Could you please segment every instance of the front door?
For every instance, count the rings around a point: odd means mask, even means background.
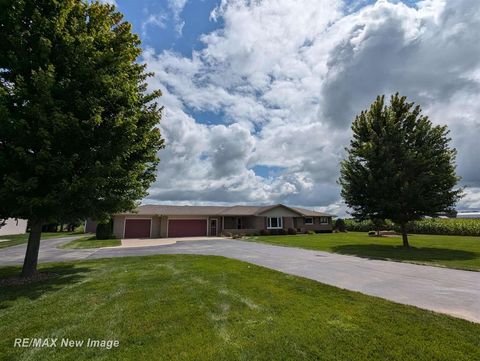
[[[217,236],[217,219],[210,219],[210,236]]]

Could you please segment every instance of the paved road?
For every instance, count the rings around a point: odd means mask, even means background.
[[[324,283],[405,304],[413,305],[422,308],[448,314],[480,323],[480,272],[473,272],[377,260],[370,260],[351,256],[257,243],[234,240],[212,240],[180,242],[170,245],[133,248],[115,248],[92,250],[69,250],[59,249],[55,247],[68,239],[42,240],[39,262],[64,261],[110,257],[137,256],[157,254],[194,254],[223,256],[248,262],[290,274],[304,277]],[[26,245],[0,249],[0,265],[10,265],[21,264]]]
[[[65,243],[78,238],[84,237],[84,235],[76,236],[61,238],[57,238],[42,240],[40,245],[39,262],[51,262],[66,261],[84,259],[96,252],[96,249],[90,249],[86,250],[78,249],[61,249],[57,248],[60,244]],[[23,263],[24,258],[27,245],[22,243],[21,245],[13,246],[0,249],[0,266],[14,265],[18,265]]]

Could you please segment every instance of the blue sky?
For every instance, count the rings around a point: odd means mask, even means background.
[[[191,56],[192,50],[199,50],[205,46],[200,40],[200,36],[215,30],[221,29],[224,24],[221,18],[215,21],[210,19],[210,15],[215,8],[220,5],[221,0],[203,0],[187,1],[179,13],[179,19],[175,18],[174,10],[172,12],[171,2],[167,0],[138,0],[134,1],[128,0],[116,0],[117,8],[123,13],[125,17],[133,26],[135,32],[141,36],[144,47],[149,46],[154,48],[158,51],[171,50],[179,53],[187,57]],[[375,0],[346,0],[345,7],[351,11],[360,9],[375,2]],[[155,24],[144,25],[150,15],[162,17],[163,26]],[[399,0],[391,2],[402,2],[410,6],[415,6],[416,0]],[[176,30],[177,22],[184,22],[181,34]]]
[[[480,132],[480,35],[480,2],[476,0],[424,0],[420,1],[372,0],[160,0],[102,0],[115,4],[142,39],[144,54],[140,60],[156,75],[148,81],[151,88],[163,90],[159,103],[166,108],[160,125],[167,147],[160,153],[161,161],[156,182],[144,202],[153,203],[211,204],[222,203],[252,204],[281,203],[309,207],[342,215],[346,212],[338,186],[339,164],[350,139],[350,125],[356,114],[367,107],[380,94],[390,94],[398,91],[421,106],[435,124],[447,124],[451,131],[452,143],[458,150],[457,169],[467,194],[458,206],[462,209],[480,209],[480,170],[474,156],[480,151],[477,136]]]
[[[210,14],[220,4],[220,0],[207,0],[187,1],[181,10],[176,14],[171,2],[166,0],[157,1],[153,0],[140,0],[136,1],[116,1],[117,8],[124,14],[126,20],[132,24],[134,32],[141,36],[143,48],[153,47],[156,52],[170,51],[180,54],[185,57],[191,57],[193,51],[199,51],[205,46],[200,39],[202,35],[222,28],[223,24],[222,19],[214,20],[210,19]],[[224,122],[224,114],[220,111],[197,111],[193,108],[186,111],[193,116],[199,123],[212,124],[219,124]],[[178,28],[179,24],[183,24],[180,32]]]
[[[201,34],[207,33],[219,28],[222,26],[222,22],[209,20],[210,14],[215,7],[219,5],[220,1],[216,0],[204,0],[188,1],[178,15],[179,19],[176,18],[169,1],[163,0],[159,1],[151,0],[122,1],[118,0],[117,3],[118,8],[125,16],[126,20],[132,23],[135,32],[141,36],[144,47],[149,46],[154,48],[158,51],[167,50],[171,50],[179,53],[185,56],[191,56],[192,50],[198,50],[203,46],[199,38]],[[162,21],[163,25],[152,23],[145,25],[151,15],[159,17]],[[185,21],[181,34],[177,31],[176,27],[178,23]]]

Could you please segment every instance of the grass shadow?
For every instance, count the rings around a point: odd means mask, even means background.
[[[387,259],[406,261],[426,262],[449,261],[464,261],[476,259],[480,256],[477,253],[468,251],[453,249],[426,247],[419,248],[415,247],[405,248],[403,246],[391,245],[363,244],[353,244],[351,245],[340,245],[332,247],[332,251],[338,253],[358,256],[366,258]]]
[[[0,284],[0,310],[9,308],[19,298],[26,298],[30,300],[35,300],[47,293],[62,289],[65,285],[69,285],[80,282],[86,277],[88,273],[92,272],[93,268],[83,267],[76,267],[72,265],[57,265],[55,266],[43,267],[38,271],[42,273],[47,273],[52,276],[47,279],[19,285],[8,285]],[[0,279],[16,276],[20,274],[20,268],[16,267],[4,267],[0,269]]]

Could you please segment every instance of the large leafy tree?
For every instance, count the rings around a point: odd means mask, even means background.
[[[157,151],[164,146],[157,126],[161,117],[161,110],[154,101],[161,93],[157,91],[147,92],[145,66],[135,62],[141,53],[139,38],[131,32],[131,26],[113,6],[79,0],[2,0],[0,7],[0,218],[14,217],[29,219],[31,228],[22,276],[31,276],[36,270],[42,224],[61,219],[76,219],[88,216],[102,218],[108,214],[133,208],[137,200],[146,195],[146,190],[154,179],[158,162]]]
[[[347,151],[346,159],[341,163],[341,175],[339,182],[342,187],[341,193],[346,203],[352,210],[354,218],[378,220],[389,219],[400,225],[403,237],[403,246],[409,247],[407,231],[408,222],[424,216],[446,211],[452,211],[461,194],[461,189],[455,189],[458,179],[455,172],[455,150],[449,147],[450,140],[446,126],[434,126],[426,116],[422,115],[420,107],[408,102],[405,97],[396,94],[390,98],[390,105],[385,105],[384,96],[379,96],[369,109],[360,113],[352,124],[353,138]]]

